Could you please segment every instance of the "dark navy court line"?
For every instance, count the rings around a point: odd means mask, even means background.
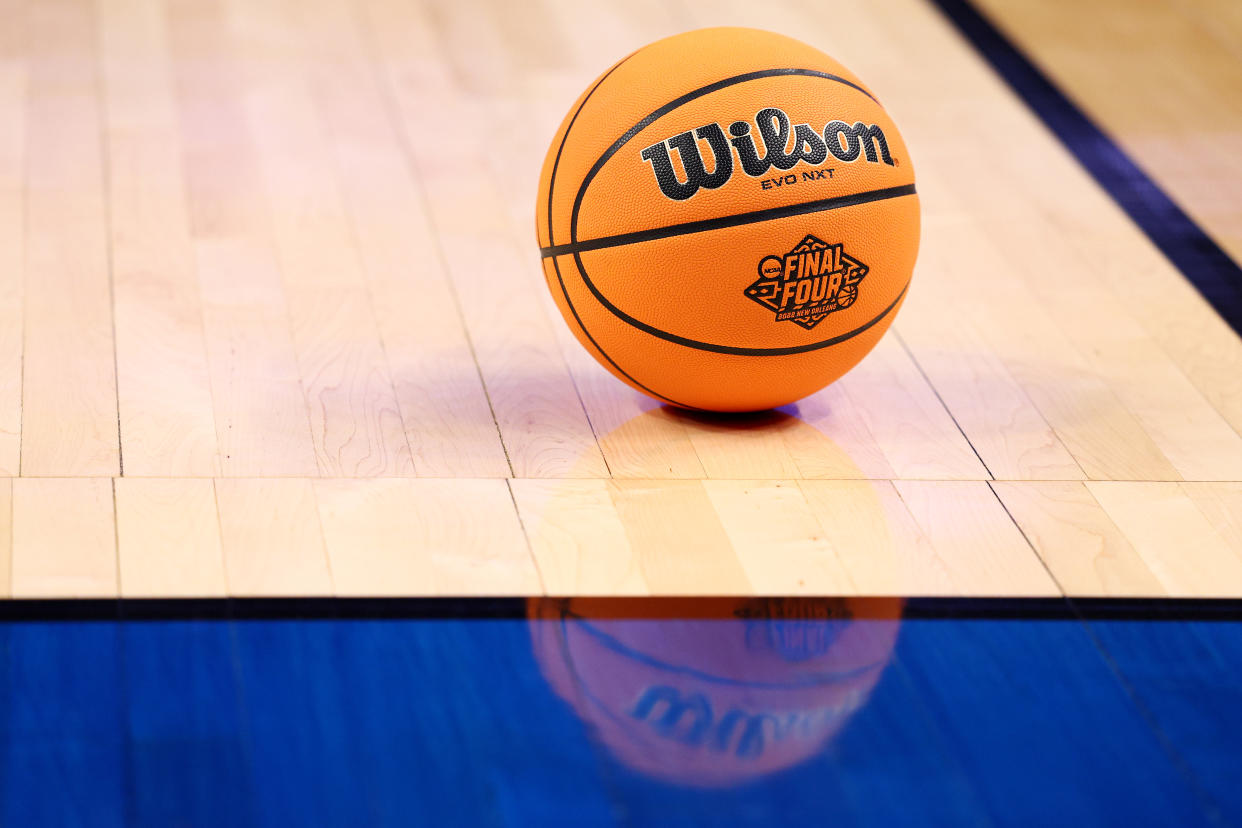
[[[1242,336],[1242,268],[1141,169],[1101,128],[1071,101],[1034,63],[967,0],[928,0],[944,14],[990,65],[1044,122],[1079,162],[1235,331]]]
[[[516,619],[528,616],[528,599],[511,597],[436,598],[399,597],[309,598],[27,599],[0,600],[0,622],[47,621],[241,620],[456,619]],[[899,616],[906,619],[1122,620],[1175,621],[1197,620],[1242,621],[1242,599],[934,597],[917,597],[903,600]],[[674,619],[685,617],[689,608],[693,617],[732,618],[740,602],[820,601],[828,605],[848,606],[850,618],[893,618],[895,596],[852,597],[848,598],[809,598],[680,597],[581,599],[590,603],[592,618],[611,617]]]

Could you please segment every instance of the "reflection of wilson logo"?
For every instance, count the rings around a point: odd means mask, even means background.
[[[839,161],[849,163],[864,156],[868,162],[895,165],[881,127],[857,122],[851,125],[839,120],[828,122],[819,133],[805,122],[793,125],[785,112],[777,108],[764,108],[757,113],[755,121],[764,149],[764,155],[760,156],[748,122],[739,120],[728,127],[731,138],[727,139],[719,123],[708,124],[649,146],[641,152],[641,158],[650,163],[663,195],[676,200],[690,199],[700,188],[716,189],[732,178],[734,151],[746,175],[757,177],[774,168],[785,171],[803,162],[813,166],[825,162],[830,154]],[[700,140],[706,142],[714,158],[713,172],[707,172],[701,152]],[[676,150],[684,173],[684,182],[675,169],[670,150]]]
[[[837,704],[783,711],[752,712],[733,707],[715,711],[710,701],[700,692],[684,694],[675,687],[655,685],[644,689],[629,714],[635,720],[647,722],[658,735],[696,749],[705,747],[717,753],[730,753],[741,759],[759,759],[772,744],[821,738],[842,718],[861,706],[863,699],[857,688],[843,692]]]
[[[809,331],[831,312],[849,307],[857,299],[860,283],[869,270],[865,264],[845,254],[841,244],[830,245],[809,234],[789,252],[781,256],[767,256],[758,264],[759,278],[745,290],[745,296],[776,312],[776,321],[790,320]]]

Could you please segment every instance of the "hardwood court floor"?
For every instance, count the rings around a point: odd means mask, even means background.
[[[341,594],[800,593],[1242,596],[1242,342],[935,9],[922,0],[863,2],[500,2],[431,0],[0,0],[0,425],[0,592],[16,597]],[[917,166],[925,236],[910,296],[891,333],[843,380],[789,410],[740,420],[693,417],[658,407],[611,378],[571,339],[543,286],[531,212],[544,147],[571,101],[603,67],[647,41],[688,28],[728,23],[782,30],[825,48],[866,79],[900,124]]]
[[[1069,93],[1085,107],[1180,205],[1237,261],[1242,261],[1242,5],[1230,0],[1145,0],[1140,4],[1118,0],[1094,0],[1088,4],[1066,0],[979,0],[979,5]]]

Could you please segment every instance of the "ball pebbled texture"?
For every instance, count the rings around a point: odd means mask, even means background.
[[[908,150],[888,114],[861,81],[832,58],[792,38],[753,29],[715,28],[689,32],[652,43],[619,62],[591,84],[570,110],[548,149],[536,203],[538,240],[549,290],[576,337],[612,374],[652,397],[680,407],[722,411],[762,410],[791,402],[827,386],[860,361],[889,327],[908,290],[919,241],[919,206]]]

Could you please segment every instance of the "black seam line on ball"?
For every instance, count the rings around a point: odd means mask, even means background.
[[[544,258],[615,247],[701,232],[716,230],[859,205],[917,194],[914,183],[905,185],[863,192],[714,218],[683,223],[551,246],[540,249]]]
[[[611,366],[632,383],[654,397],[674,405],[695,410],[699,409],[677,401],[656,392],[637,380],[619,366],[594,338],[583,322],[569,295],[557,261],[553,259],[554,270],[565,301],[579,327],[588,340]],[[548,237],[551,244],[554,240],[552,214],[552,201],[559,162],[570,132],[580,113],[594,93],[610,75],[637,52],[623,58],[604,74],[587,93],[569,121],[557,152],[550,175],[548,195]]]
[[[590,183],[611,157],[650,124],[669,112],[697,98],[736,84],[772,77],[789,76],[803,76],[823,79],[839,83],[859,91],[878,105],[879,101],[864,88],[840,76],[810,69],[792,67],[756,71],[737,75],[717,81],[685,94],[660,107],[642,119],[619,138],[605,151],[588,172],[581,184],[571,212],[570,235],[571,242],[577,242],[577,223],[582,202]]]
[[[606,79],[637,52],[634,52],[621,59],[599,78],[583,98],[568,123],[555,157],[550,175],[547,203],[548,222],[547,227],[549,241],[550,245],[554,243],[553,217],[552,215],[554,187],[560,160],[570,132],[586,104]]]

